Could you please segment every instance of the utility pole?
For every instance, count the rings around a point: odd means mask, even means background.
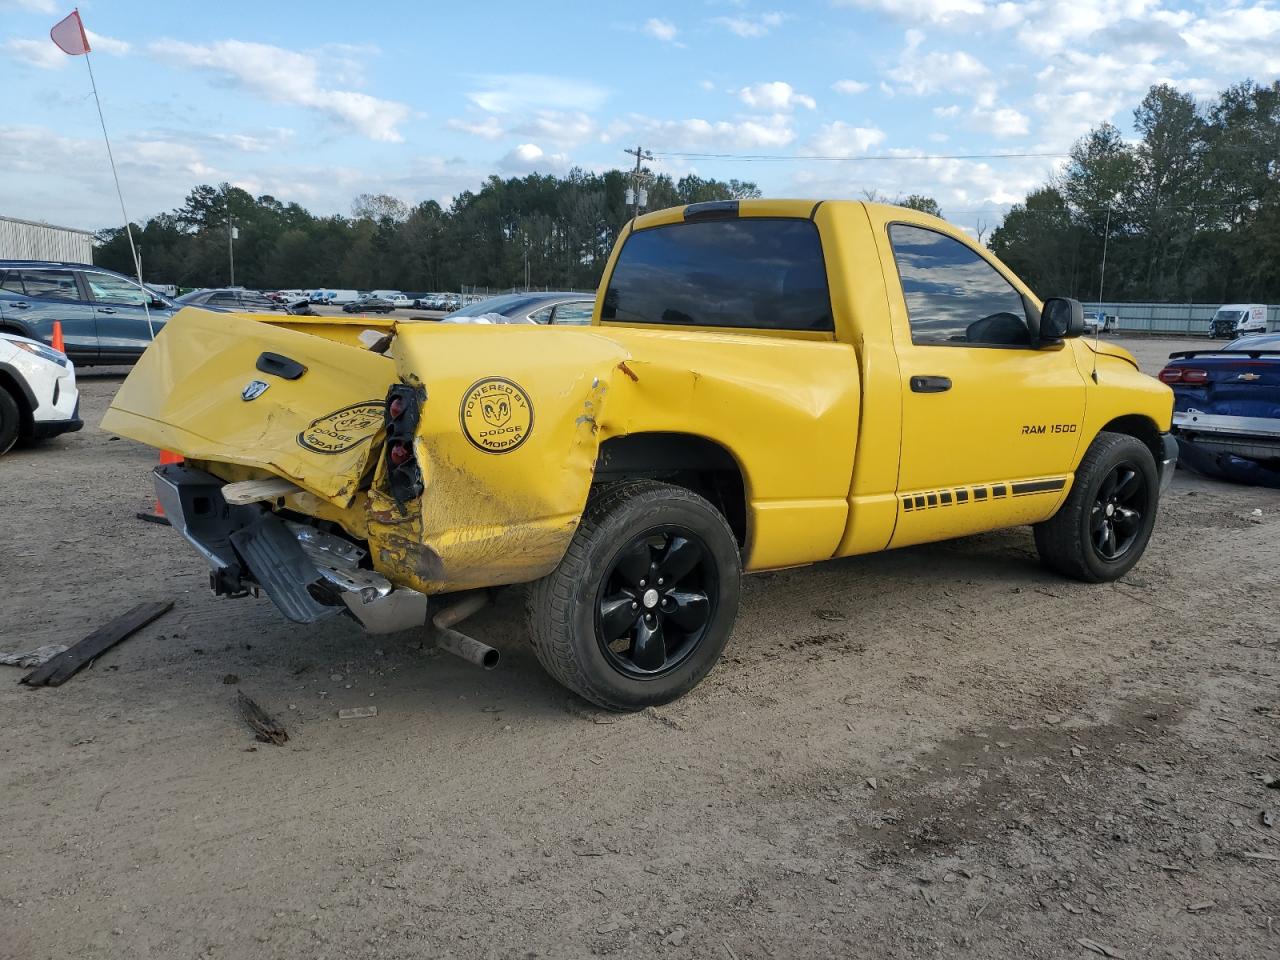
[[[633,185],[631,191],[632,219],[638,218],[641,202],[641,170],[642,161],[651,161],[655,158],[638,144],[635,149],[624,149],[625,153],[635,156],[636,160],[635,169],[633,175]]]

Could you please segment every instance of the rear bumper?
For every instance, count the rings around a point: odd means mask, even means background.
[[[219,595],[242,597],[261,588],[288,619],[300,623],[311,623],[347,612],[372,633],[386,633],[426,625],[427,595],[395,585],[380,574],[360,565],[366,552],[355,543],[309,525],[288,520],[259,504],[229,505],[221,494],[223,480],[182,464],[170,464],[155,470],[156,496],[172,524],[209,563],[211,588]]]

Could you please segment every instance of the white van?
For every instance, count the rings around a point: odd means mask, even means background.
[[[1218,308],[1210,322],[1209,336],[1230,338],[1245,334],[1266,333],[1267,306],[1262,304],[1227,304]]]

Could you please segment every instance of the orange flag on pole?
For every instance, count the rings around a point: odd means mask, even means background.
[[[82,22],[77,9],[53,27],[50,32],[51,40],[65,53],[69,55],[82,55],[90,52],[90,45]]]

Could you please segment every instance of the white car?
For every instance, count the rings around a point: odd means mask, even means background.
[[[79,430],[84,426],[78,412],[79,398],[73,363],[64,354],[38,341],[0,331],[0,455],[7,453],[19,439],[43,439]]]

